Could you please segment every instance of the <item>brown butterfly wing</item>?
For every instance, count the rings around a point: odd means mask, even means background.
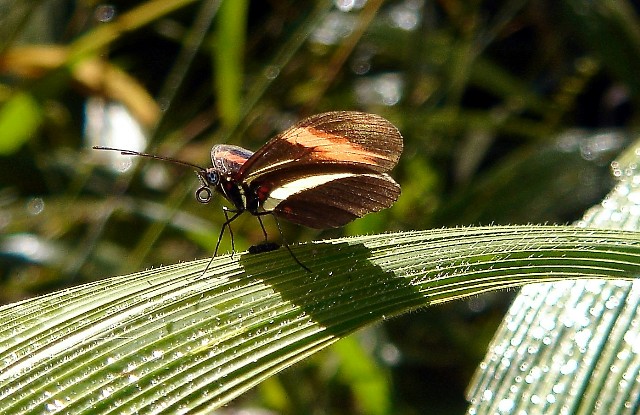
[[[400,187],[388,174],[354,174],[356,175],[339,178],[291,195],[280,202],[273,209],[273,213],[294,223],[317,229],[323,229],[343,226],[349,222],[368,213],[382,210],[391,206],[397,199],[400,193]]]
[[[374,172],[385,173],[396,165],[403,148],[402,138],[396,127],[384,118],[373,114],[347,111],[338,111],[319,114],[306,118],[273,138],[251,156],[238,172],[236,179],[248,183],[266,173],[289,168],[294,166],[336,164],[361,167]]]
[[[241,166],[235,179],[244,183],[249,187],[248,198],[254,198],[248,203],[255,214],[263,210],[304,226],[321,229],[341,226],[370,212],[378,211],[392,205],[400,194],[400,187],[386,172],[396,165],[403,148],[402,138],[398,130],[388,121],[377,115],[355,112],[330,112],[313,116],[303,120],[272,139],[256,152]]]

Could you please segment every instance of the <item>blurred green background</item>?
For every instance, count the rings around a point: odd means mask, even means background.
[[[316,231],[283,223],[287,240],[298,242],[356,234],[481,224],[570,223],[604,195],[613,183],[608,164],[625,146],[638,124],[638,93],[640,85],[640,28],[636,1],[550,1],[362,0],[306,1],[186,0],[93,2],[0,0],[0,302],[4,304],[101,278],[211,255],[223,218],[220,198],[205,206],[192,197],[198,182],[190,169],[149,160],[136,160],[90,149],[94,145],[114,146],[169,156],[209,166],[209,149],[215,143],[232,143],[253,150],[302,117],[329,110],[359,110],[380,114],[396,124],[405,138],[405,151],[393,175],[403,188],[402,196],[391,209],[366,217],[338,230]],[[513,294],[498,293],[424,310],[363,331],[269,380],[234,402],[228,409],[250,408],[250,413],[369,414],[461,413],[465,410],[464,390]],[[235,247],[242,251],[263,239],[256,219],[247,214],[234,223]],[[274,222],[266,218],[267,230],[275,241],[279,235]],[[231,250],[228,235],[220,251]]]

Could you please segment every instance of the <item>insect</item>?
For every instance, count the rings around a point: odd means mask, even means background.
[[[272,215],[306,227],[321,229],[340,227],[366,214],[390,207],[400,195],[400,186],[387,174],[397,163],[403,148],[402,136],[394,125],[378,115],[348,111],[337,111],[318,114],[304,119],[274,137],[255,152],[237,146],[224,144],[214,145],[211,151],[212,167],[206,168],[176,159],[120,149],[97,146],[93,149],[118,151],[122,154],[153,158],[195,168],[200,182],[194,196],[200,203],[207,203],[212,199],[213,191],[220,193],[233,207],[223,209],[226,219],[221,229],[214,254],[216,256],[225,228],[229,228],[233,246],[233,235],[229,224],[246,211],[258,218],[266,240],[267,235],[260,217]],[[283,243],[297,262],[308,270],[296,257],[286,243]]]

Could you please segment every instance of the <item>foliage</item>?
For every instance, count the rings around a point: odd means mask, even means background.
[[[271,254],[216,258],[208,270],[208,260],[179,264],[88,284],[0,308],[0,359],[4,364],[0,376],[0,411],[7,413],[30,413],[44,406],[49,411],[65,410],[72,413],[157,412],[210,413],[258,382],[367,325],[422,307],[533,282],[558,281],[579,277],[633,280],[640,272],[640,243],[638,233],[561,227],[522,226],[518,227],[476,227],[346,238],[307,245],[296,250],[297,255],[313,271],[303,272],[286,250]],[[362,359],[356,343],[342,342],[335,351],[346,360],[336,377],[349,381],[363,413],[388,413],[392,408],[387,387],[367,358]]]

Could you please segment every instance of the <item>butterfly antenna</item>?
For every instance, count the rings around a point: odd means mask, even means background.
[[[108,147],[100,146],[93,146],[92,148],[96,150],[102,150],[115,151],[119,152],[123,155],[136,156],[145,157],[169,162],[180,165],[191,167],[201,171],[206,170],[203,167],[184,161],[168,157],[160,156],[129,150]]]

